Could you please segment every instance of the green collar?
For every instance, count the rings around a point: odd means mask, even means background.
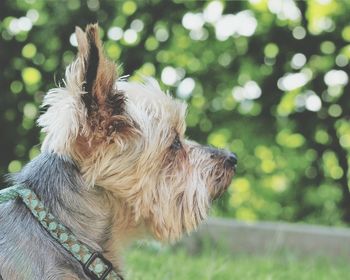
[[[104,258],[102,254],[91,249],[85,244],[77,239],[77,237],[66,227],[59,222],[47,209],[32,190],[20,185],[16,185],[0,191],[0,204],[20,197],[24,203],[29,209],[33,215],[51,236],[73,256],[82,266],[86,274],[93,280],[123,280],[123,277],[118,273],[113,270],[113,266],[108,260]]]

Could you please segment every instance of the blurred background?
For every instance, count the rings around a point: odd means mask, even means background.
[[[348,82],[350,51],[350,2],[326,0],[297,1],[287,0],[216,1],[208,2],[176,1],[80,1],[9,0],[0,2],[1,31],[0,62],[2,72],[0,80],[1,96],[0,109],[2,134],[0,138],[0,175],[19,171],[24,164],[39,153],[39,139],[43,138],[34,122],[40,112],[39,106],[45,92],[63,79],[65,67],[74,59],[76,52],[75,26],[83,27],[88,23],[99,22],[108,57],[121,63],[123,74],[138,74],[154,76],[161,82],[163,89],[189,102],[188,125],[188,136],[200,142],[230,149],[240,155],[238,174],[224,199],[218,204],[213,214],[247,220],[270,220],[303,221],[328,225],[350,223],[349,165],[350,137],[350,99]]]
[[[0,57],[1,73],[0,77],[1,99],[0,173],[3,186],[3,174],[19,171],[26,162],[38,154],[43,136],[34,123],[41,110],[39,106],[46,91],[62,80],[65,67],[74,59],[76,52],[75,26],[83,27],[88,23],[99,22],[107,55],[120,63],[123,74],[130,74],[132,79],[138,79],[141,75],[154,76],[161,82],[163,89],[189,103],[187,135],[197,141],[235,151],[239,157],[238,173],[227,193],[214,207],[211,215],[248,221],[269,220],[345,226],[350,223],[349,163],[350,141],[350,87],[349,83],[350,35],[350,1],[314,0],[184,1],[180,0],[118,1],[79,0],[55,1],[33,0],[1,0],[0,5]]]

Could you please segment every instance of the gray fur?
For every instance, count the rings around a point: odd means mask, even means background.
[[[84,186],[78,168],[69,158],[50,153],[43,153],[31,162],[17,175],[13,179],[13,183],[21,183],[35,191],[44,204],[61,222],[72,230],[80,240],[85,242],[95,250],[100,251],[103,244],[109,237],[108,225],[110,225],[110,217],[102,212],[102,203],[106,198],[102,191],[89,191]],[[0,205],[0,274],[4,280],[82,279],[89,279],[85,275],[80,264],[42,228],[22,202],[18,200]]]

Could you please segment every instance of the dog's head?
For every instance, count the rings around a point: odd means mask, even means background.
[[[158,240],[173,240],[179,238],[183,233],[193,230],[206,217],[211,201],[224,192],[230,183],[236,164],[236,156],[226,151],[202,146],[185,138],[185,125],[186,105],[162,92],[157,83],[151,79],[142,84],[117,80],[116,66],[104,56],[96,25],[89,25],[84,33],[79,27],[76,31],[79,52],[76,60],[67,68],[64,87],[53,89],[45,96],[44,105],[48,105],[48,109],[39,119],[39,123],[46,135],[42,149],[71,156],[78,163],[87,187],[99,186],[113,194],[117,204],[129,211],[128,216],[134,224],[143,223]]]

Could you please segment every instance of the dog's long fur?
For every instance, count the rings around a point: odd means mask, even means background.
[[[79,239],[109,259],[117,270],[122,270],[122,249],[134,239],[151,236],[161,241],[171,241],[179,239],[182,235],[195,229],[207,214],[211,201],[225,191],[234,172],[235,156],[227,152],[202,146],[184,137],[186,105],[163,93],[157,83],[151,79],[141,84],[117,80],[115,65],[104,56],[96,25],[89,25],[85,32],[76,29],[79,53],[76,60],[67,68],[64,86],[48,91],[43,104],[49,108],[37,121],[46,134],[41,153],[13,178],[13,183],[20,183],[34,190],[44,203],[57,218],[74,232]],[[88,279],[82,270],[81,265],[50,237],[21,202],[17,200],[0,205],[0,274],[5,280],[42,279]]]

